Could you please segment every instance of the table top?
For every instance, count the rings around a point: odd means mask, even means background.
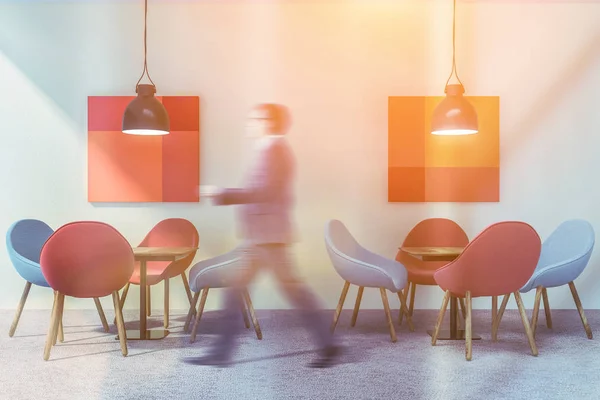
[[[413,256],[422,257],[457,257],[461,254],[465,247],[432,247],[401,247],[400,249],[405,252]]]
[[[185,256],[197,250],[197,247],[134,247],[132,250],[136,259],[143,258],[151,259],[162,258],[171,258],[175,259],[180,257]]]

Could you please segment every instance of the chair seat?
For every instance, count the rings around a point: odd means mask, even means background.
[[[434,273],[440,268],[447,263],[431,262],[426,262],[421,265],[417,266],[413,265],[405,264],[408,274],[408,281],[418,285],[426,285],[437,286],[434,277]]]
[[[593,227],[588,221],[575,219],[566,221],[559,225],[549,237],[544,241],[541,254],[533,274],[520,290],[522,294],[540,286],[548,288],[563,286],[577,279],[587,266],[594,248],[595,234]]]
[[[406,268],[408,275],[408,281],[418,285],[426,285],[437,286],[434,277],[434,273],[440,268],[448,264],[448,261],[423,261],[417,258],[402,252],[399,256],[399,260]]]
[[[572,274],[569,268],[570,262],[560,262],[547,265],[538,265],[538,266],[529,280],[520,290],[521,293],[526,293],[538,287],[536,286],[541,286],[545,288],[550,288],[562,286],[568,284],[573,278]]]
[[[50,287],[47,281],[43,275],[40,265],[30,260],[25,259],[17,254],[11,254],[11,258],[14,266],[16,267],[19,274],[22,277],[27,281],[35,285],[42,287]]]
[[[169,261],[155,261],[151,262],[146,262],[146,285],[154,285],[160,282],[165,278],[164,274],[168,267],[172,263]],[[140,285],[140,262],[136,262],[134,267],[134,271],[128,283]]]
[[[403,289],[407,281],[407,273],[403,264],[395,260],[386,258],[370,251],[359,244],[340,220],[330,220],[326,226],[325,238],[326,248],[332,263],[337,272],[346,282],[360,287],[379,288],[384,288],[396,293]]]
[[[225,254],[198,262],[190,269],[189,278],[190,289],[196,293],[206,287],[213,288],[221,288],[236,285],[236,280],[243,276],[248,266],[238,248]]]
[[[397,292],[403,289],[406,283],[406,271],[402,263],[391,259],[386,258],[361,247],[353,257],[331,249],[346,266],[345,272],[342,276],[345,280],[356,286],[378,288],[383,287],[393,292]]]

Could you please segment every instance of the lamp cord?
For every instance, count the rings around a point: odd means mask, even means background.
[[[455,49],[456,25],[456,0],[454,0],[453,3],[453,31],[452,35],[453,45],[453,54],[452,69],[449,77],[446,83],[446,87],[448,84],[454,72],[461,86],[463,86],[463,85],[458,75],[456,65]]]
[[[144,75],[145,74],[147,75],[149,79],[153,86],[155,86],[155,85],[150,76],[148,71],[147,64],[147,24],[148,4],[148,0],[145,0],[144,21],[144,68],[142,74],[139,79],[136,85],[136,92],[138,86]]]

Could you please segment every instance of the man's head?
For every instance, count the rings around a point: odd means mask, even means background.
[[[268,135],[285,135],[289,129],[290,123],[290,116],[287,107],[279,104],[268,103],[264,103],[253,107],[249,114],[248,121],[248,136],[257,137]]]

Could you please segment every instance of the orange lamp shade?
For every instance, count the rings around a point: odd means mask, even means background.
[[[435,135],[466,135],[478,133],[478,119],[476,110],[470,102],[463,96],[464,88],[462,85],[455,84],[446,86],[446,98],[441,101],[435,109],[432,116],[431,129],[431,133]]]

